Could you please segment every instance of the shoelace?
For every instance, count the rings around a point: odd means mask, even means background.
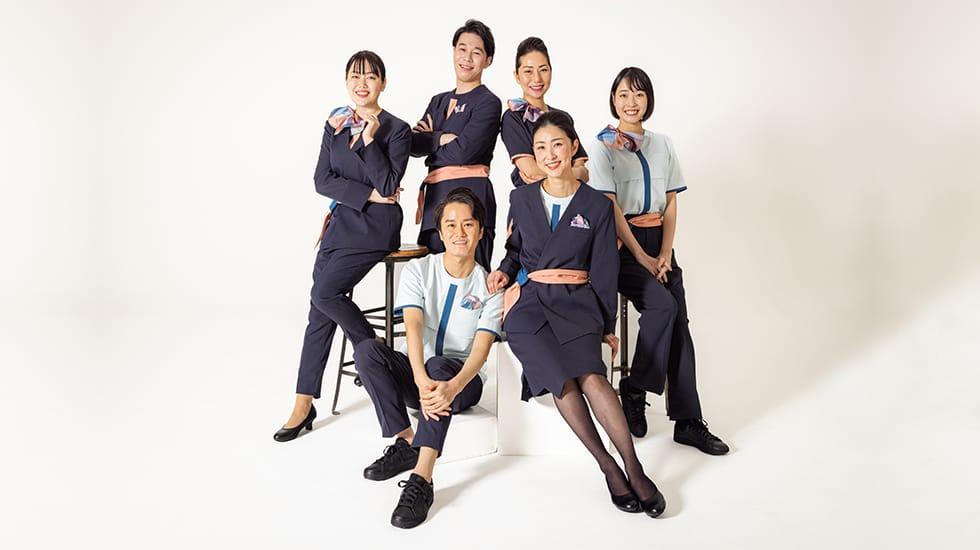
[[[690,425],[695,432],[699,435],[703,436],[707,439],[711,441],[721,441],[720,439],[709,431],[707,423],[702,419],[698,420],[692,420]]]
[[[635,418],[639,418],[645,416],[645,407],[650,405],[641,397],[634,397],[632,396],[627,398],[628,404],[628,408],[630,416]]]
[[[415,502],[423,493],[423,486],[418,482],[410,479],[408,480],[403,480],[398,482],[398,487],[404,489],[399,499],[398,506],[404,506],[413,507]]]
[[[393,457],[398,453],[398,449],[396,445],[392,444],[393,445],[386,446],[383,452],[383,456],[379,460],[379,462],[386,462]]]

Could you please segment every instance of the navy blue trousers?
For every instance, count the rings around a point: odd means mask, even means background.
[[[360,309],[347,295],[388,252],[371,250],[339,249],[331,250],[321,249],[318,253],[314,266],[308,326],[305,333],[297,380],[296,393],[320,397],[323,375],[336,329],[338,324],[354,345],[366,339],[374,339],[375,333]]]
[[[666,390],[668,416],[674,420],[701,418],[701,408],[696,386],[694,345],[689,326],[682,271],[672,253],[672,271],[668,272],[668,283],[659,283],[624,246],[620,253],[619,291],[632,303],[639,313],[639,332],[629,378],[630,385],[636,388],[661,394]],[[643,228],[631,226],[632,231],[642,248],[651,256],[659,256],[662,240],[662,227]]]
[[[379,340],[367,339],[355,346],[354,360],[359,376],[373,403],[384,437],[391,437],[411,426],[406,408],[420,409],[419,394],[408,357],[404,354],[393,350]],[[475,376],[453,400],[450,416],[440,417],[438,421],[428,420],[421,414],[412,447],[429,447],[441,452],[447,435],[452,416],[477,404],[482,394],[483,384],[479,376]],[[458,359],[436,356],[426,361],[425,368],[430,378],[437,381],[449,380],[461,371],[464,362]]]

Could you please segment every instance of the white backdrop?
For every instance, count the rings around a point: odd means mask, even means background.
[[[372,49],[383,57],[390,77],[381,105],[413,124],[433,94],[453,87],[450,35],[468,17],[480,18],[493,29],[498,51],[484,81],[502,100],[521,95],[512,75],[515,45],[531,34],[548,44],[555,73],[548,102],[571,113],[586,140],[611,120],[606,99],[613,75],[626,64],[647,69],[656,89],[656,111],[648,126],[673,138],[690,191],[680,195],[677,257],[684,268],[705,414],[734,434],[792,404],[872,348],[907,342],[909,327],[926,322],[931,336],[911,353],[900,353],[892,375],[921,378],[913,393],[891,392],[886,380],[874,379],[848,403],[831,432],[857,419],[894,424],[929,393],[947,415],[962,415],[975,458],[980,412],[970,391],[977,353],[949,335],[969,335],[974,328],[934,315],[937,302],[973,311],[980,282],[980,225],[975,218],[980,201],[980,39],[980,8],[973,2],[904,3],[900,2],[547,2],[488,5],[340,2],[106,2],[5,3],[0,14],[0,180],[3,186],[0,214],[3,390],[4,431],[31,443],[15,455],[16,466],[64,465],[43,447],[33,426],[70,422],[62,436],[93,462],[101,459],[89,439],[149,403],[168,402],[175,421],[202,421],[226,408],[221,395],[201,395],[189,380],[171,379],[171,362],[148,363],[146,353],[181,361],[205,348],[219,359],[211,366],[235,384],[236,371],[258,372],[263,385],[248,396],[272,395],[269,429],[287,413],[306,313],[315,236],[326,204],[313,190],[312,176],[326,113],[347,101],[343,79],[344,61],[357,49]],[[25,519],[43,502],[45,489],[85,494],[73,485],[82,473],[44,475],[30,469],[37,486],[22,486]],[[415,241],[414,196],[425,167],[415,158],[405,178],[403,241]],[[510,164],[499,142],[491,170],[502,220],[506,213]],[[162,318],[177,324],[153,350],[123,345]],[[882,470],[876,458],[854,471],[855,478],[904,472],[897,461]],[[203,402],[210,396],[217,404],[180,411],[180,403]],[[252,330],[236,339],[228,335],[243,323]],[[232,349],[211,349],[217,341],[233,341]]]

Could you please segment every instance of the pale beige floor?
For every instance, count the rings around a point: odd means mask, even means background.
[[[562,548],[603,548],[620,541],[642,548],[967,548],[980,542],[977,523],[980,410],[974,389],[980,381],[975,327],[980,323],[980,285],[976,281],[937,299],[922,311],[799,385],[784,399],[774,399],[757,379],[721,385],[702,375],[701,386],[713,428],[732,442],[735,451],[727,457],[709,457],[671,443],[660,399],[652,395],[651,434],[639,443],[642,459],[669,499],[668,512],[660,521],[619,513],[607,502],[600,477],[584,454],[577,459],[494,456],[443,465],[436,472],[436,503],[428,523],[408,534],[388,526],[387,517],[399,493],[394,480],[378,484],[361,479],[359,470],[378,455],[382,445],[368,401],[361,391],[346,386],[343,416],[322,415],[313,433],[285,446],[270,439],[290,402],[291,372],[284,373],[279,354],[299,342],[291,324],[252,319],[118,318],[97,323],[36,318],[4,324],[2,405],[4,422],[2,538],[8,548],[193,548],[216,547],[257,548],[367,546],[406,541],[415,546],[465,540],[467,548],[507,548],[523,543]],[[761,366],[733,365],[754,374]]]

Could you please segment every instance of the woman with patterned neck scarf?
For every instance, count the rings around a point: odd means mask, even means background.
[[[316,192],[332,199],[320,234],[319,247],[314,266],[309,319],[302,350],[293,412],[283,427],[273,435],[275,440],[285,442],[296,438],[304,427],[310,431],[317,413],[311,401],[320,396],[323,373],[337,325],[355,345],[376,335],[360,309],[346,296],[366,274],[390,252],[399,249],[403,214],[398,202],[401,182],[410,153],[410,126],[378,106],[378,97],[386,86],[385,67],[379,56],[369,51],[359,51],[349,59],[345,71],[348,94],[354,105],[335,108],[327,120],[314,177]]]
[[[515,187],[539,181],[545,178],[545,174],[538,168],[533,155],[531,139],[531,128],[542,113],[557,109],[546,104],[544,97],[550,87],[552,72],[549,53],[543,41],[537,37],[529,37],[520,43],[517,49],[514,76],[522,91],[523,97],[509,100],[501,121],[501,137],[514,166],[511,178]],[[573,173],[577,179],[583,182],[588,182],[588,171],[585,164],[588,159],[584,147],[579,147],[573,158]]]
[[[623,245],[620,254],[619,291],[631,301],[639,312],[639,334],[629,376],[621,379],[619,388],[624,412],[634,436],[646,435],[645,392],[666,393],[668,416],[675,421],[674,439],[679,443],[693,446],[708,454],[718,455],[728,453],[728,446],[708,430],[702,416],[695,380],[694,346],[689,328],[682,274],[672,249],[677,219],[677,194],[686,189],[672,141],[666,136],[643,129],[643,123],[649,119],[654,109],[653,87],[647,74],[639,68],[626,67],[614,79],[609,98],[610,112],[619,122],[618,127],[608,126],[599,133],[590,152],[591,186],[607,194],[615,205],[617,235]]]

